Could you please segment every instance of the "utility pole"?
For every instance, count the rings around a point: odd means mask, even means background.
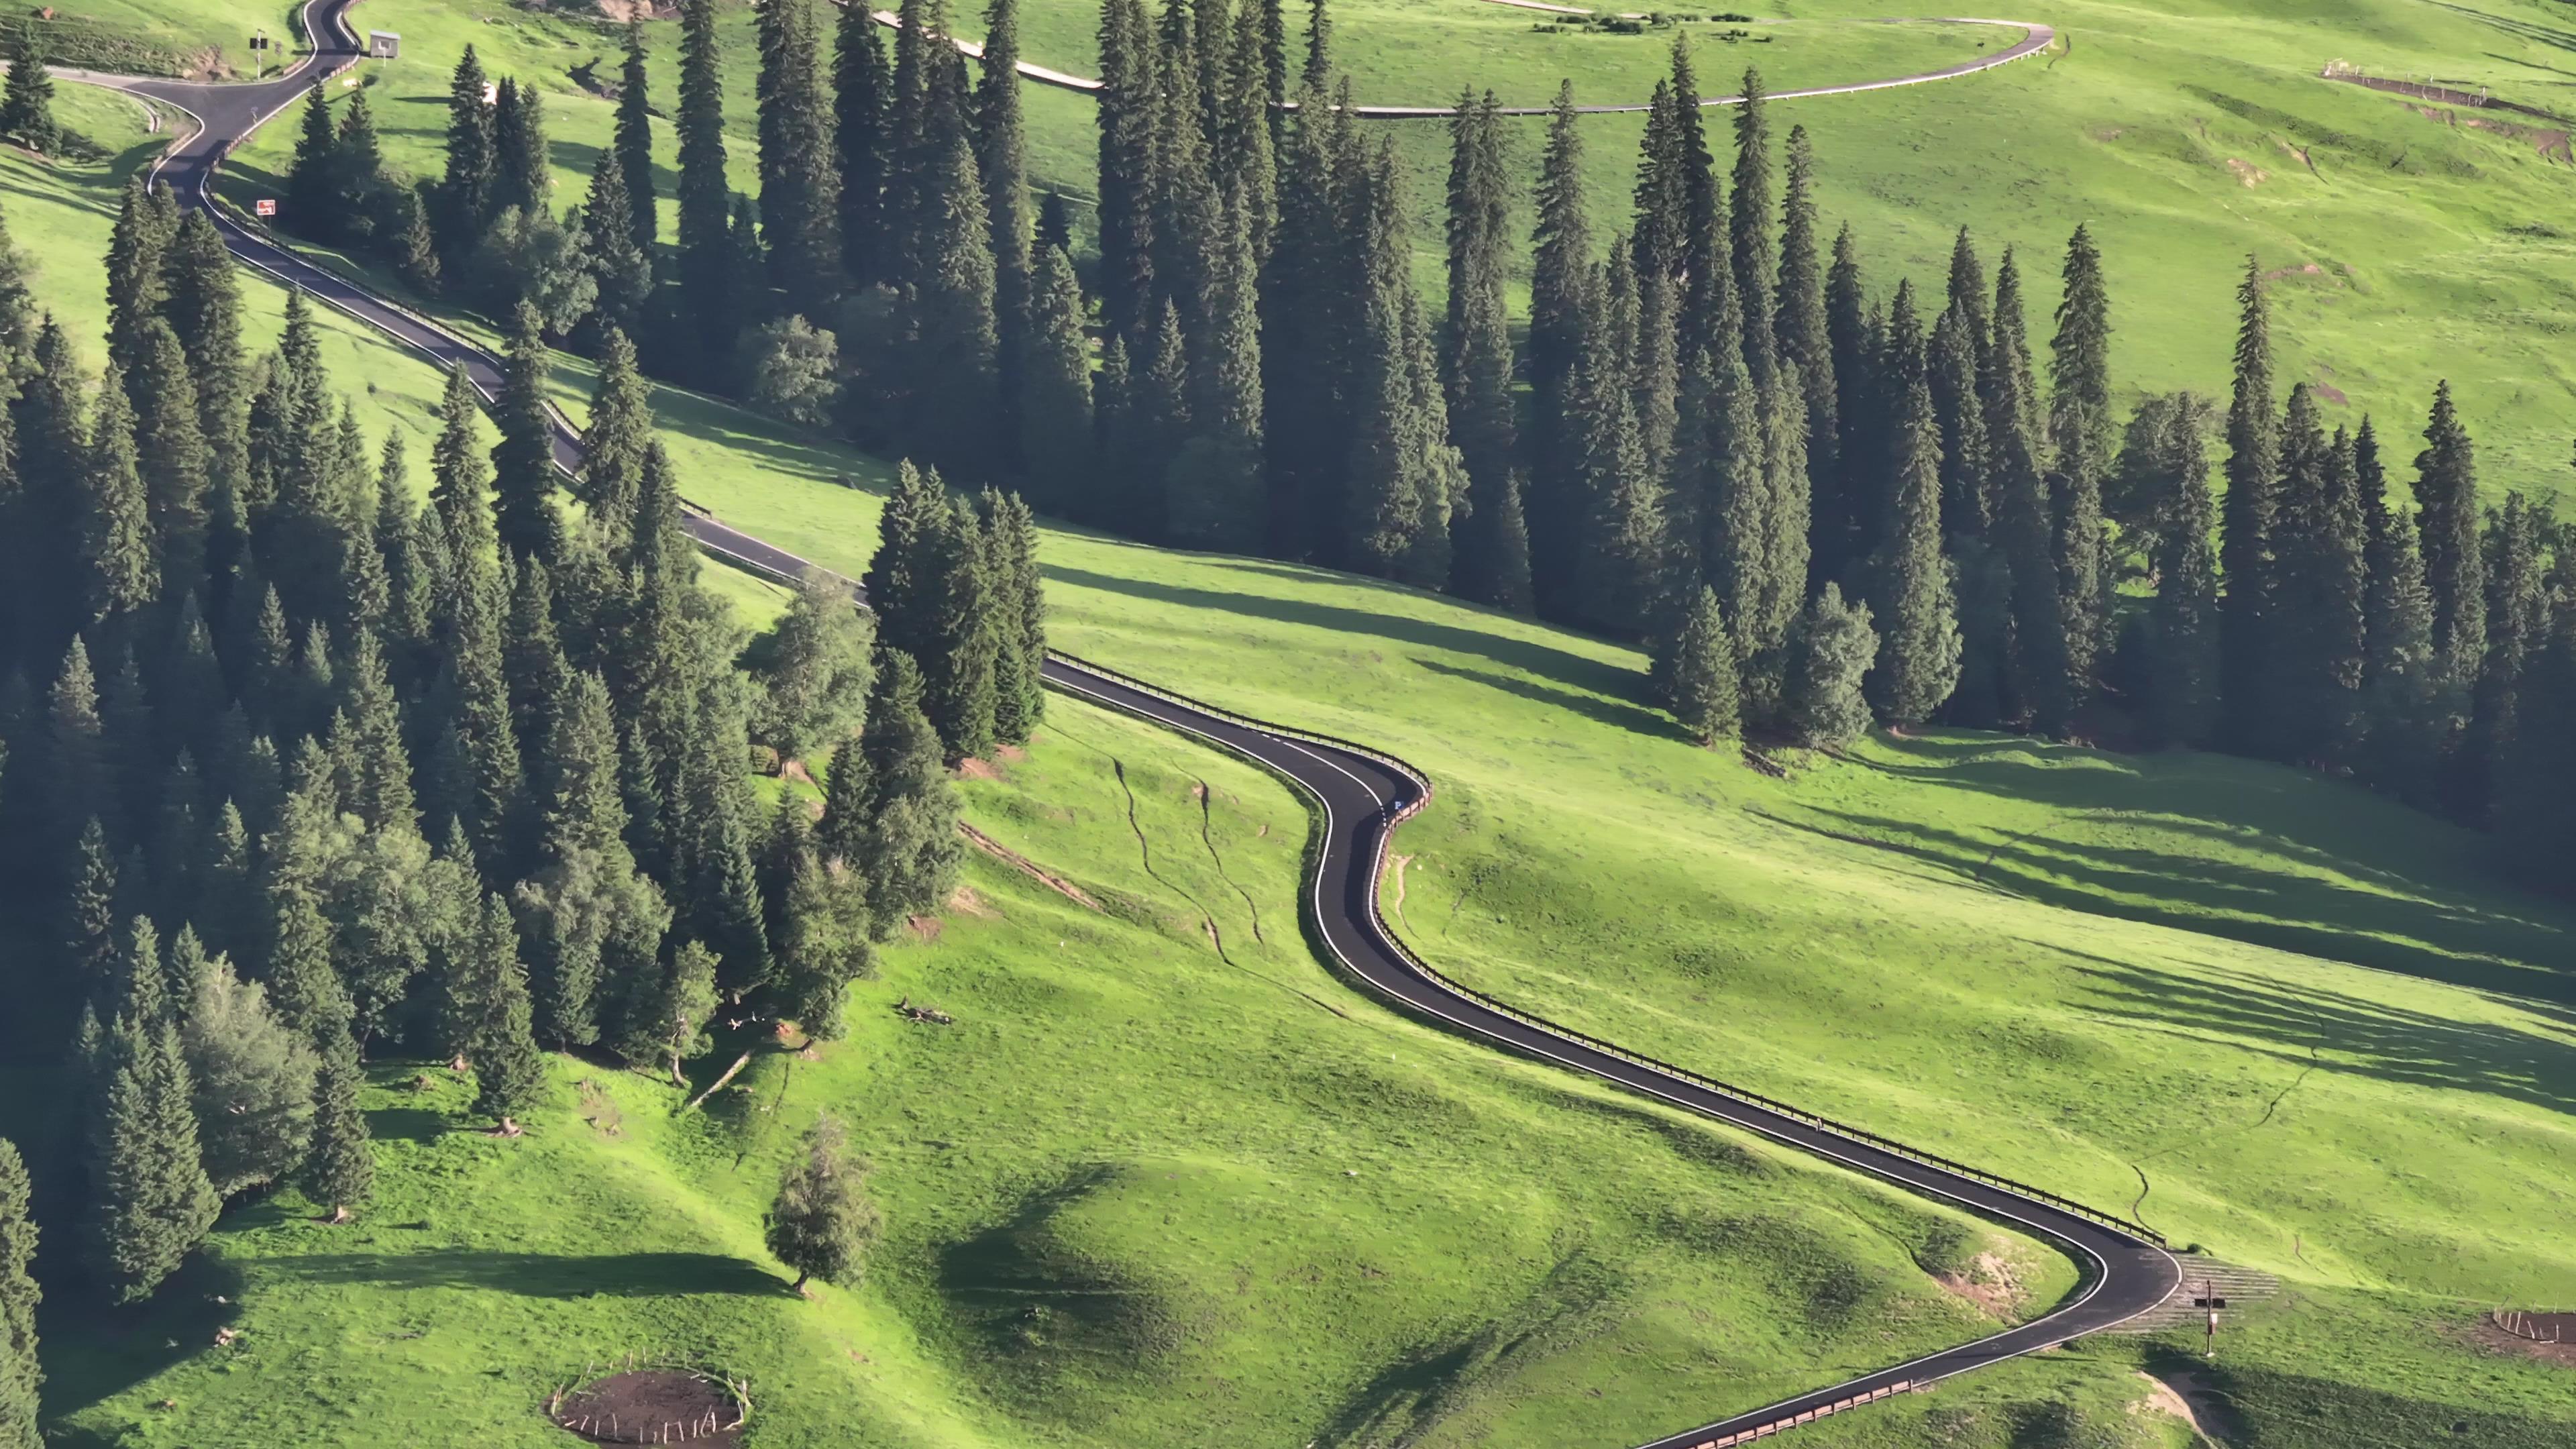
[[[2219,1311],[2226,1306],[2226,1299],[2215,1294],[2213,1281],[2205,1277],[2200,1295],[2192,1300],[2193,1306],[2205,1308],[2207,1312],[2204,1357],[2215,1359],[2215,1342],[2219,1324]]]
[[[254,80],[265,79],[265,58],[269,43],[265,28],[256,29],[250,41],[250,46],[254,61]]]

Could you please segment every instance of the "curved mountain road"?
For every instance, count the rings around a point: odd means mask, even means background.
[[[1765,93],[1768,100],[1784,100],[1860,93],[1952,79],[1990,69],[2048,49],[2057,36],[2053,27],[2036,22],[1958,17],[1938,17],[1943,23],[1994,26],[2023,31],[2022,38],[2006,49],[1936,70],[1883,79]],[[1095,95],[1103,89],[1103,81],[1024,61],[1014,67],[1024,79],[1061,89]],[[1457,116],[1455,106],[1353,105],[1349,113],[1364,120],[1438,119]],[[1568,16],[1586,16],[1597,12],[1528,0],[1491,0],[1498,4]],[[1644,102],[1574,106],[1576,114],[1619,114],[1648,112],[1652,106]],[[1553,114],[1552,107],[1497,107],[1497,114],[1507,116],[1543,116]],[[1702,109],[1741,105],[1741,94],[1702,98]],[[949,42],[961,53],[980,60],[982,44],[959,37]],[[895,11],[870,10],[871,19],[890,29],[902,24]],[[864,0],[834,0],[846,7]],[[1284,108],[1294,110],[1297,103],[1285,102]],[[1874,23],[1897,24],[1902,20],[1887,20]]]
[[[1244,718],[1060,653],[1045,665],[1045,682],[1066,694],[1161,724],[1265,765],[1311,797],[1322,819],[1322,840],[1308,904],[1313,928],[1340,967],[1388,1000],[1479,1040],[1613,1083],[2048,1239],[2074,1255],[2085,1270],[2079,1295],[2045,1317],[2001,1333],[1659,1439],[1644,1449],[1719,1449],[2120,1324],[2162,1303],[2181,1284],[2181,1268],[2149,1230],[2054,1195],[1933,1157],[1528,1016],[1443,978],[1398,941],[1379,914],[1377,889],[1391,832],[1431,799],[1431,784],[1418,770],[1364,747]],[[500,387],[500,361],[436,324],[274,243],[214,203],[210,179],[231,147],[313,84],[360,58],[345,16],[356,0],[308,0],[303,13],[315,50],[280,78],[254,84],[212,85],[67,73],[65,77],[113,86],[181,109],[200,123],[154,167],[186,204],[210,212],[238,260],[412,346],[441,366],[462,365],[488,398]],[[774,576],[793,577],[808,566],[795,556],[699,513],[687,525],[702,547]],[[555,453],[567,470],[580,461],[579,435],[558,415]]]

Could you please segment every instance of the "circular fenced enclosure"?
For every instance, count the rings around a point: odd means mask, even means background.
[[[582,1440],[601,1445],[689,1445],[723,1449],[739,1445],[749,1405],[739,1386],[714,1373],[679,1367],[636,1367],[550,1394],[543,1407],[551,1422]]]

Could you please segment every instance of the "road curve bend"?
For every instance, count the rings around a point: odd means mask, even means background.
[[[1322,838],[1307,902],[1311,925],[1339,968],[1391,1002],[1478,1040],[1609,1082],[2045,1238],[2074,1255],[2085,1271],[2078,1295],[2046,1316],[2007,1331],[1658,1439],[1642,1449],[1720,1449],[2121,1324],[2162,1303],[2181,1283],[2181,1270],[2152,1231],[2061,1197],[1938,1158],[1529,1016],[1445,978],[1405,947],[1381,918],[1376,892],[1392,832],[1431,801],[1432,786],[1419,770],[1366,747],[1237,715],[1060,652],[1044,665],[1045,683],[1070,696],[1148,720],[1252,760],[1287,779],[1314,802]],[[196,118],[198,130],[172,146],[153,170],[186,204],[209,212],[238,260],[406,343],[441,366],[462,366],[489,398],[501,385],[500,361],[443,327],[287,250],[214,203],[211,176],[231,147],[312,85],[360,58],[346,15],[357,0],[308,0],[302,13],[313,52],[277,79],[247,85],[204,85],[144,78],[73,75],[161,101]],[[695,512],[687,527],[703,548],[757,571],[791,579],[808,567],[803,559]],[[556,460],[569,470],[582,457],[578,432],[556,416]]]

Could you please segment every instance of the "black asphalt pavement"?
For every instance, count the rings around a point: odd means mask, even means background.
[[[1925,1157],[1510,1011],[1444,979],[1397,943],[1377,911],[1376,886],[1395,825],[1428,803],[1431,785],[1418,771],[1365,748],[1244,719],[1089,663],[1058,654],[1045,665],[1045,682],[1066,694],[1154,721],[1265,765],[1303,788],[1322,814],[1322,844],[1308,902],[1312,926],[1344,971],[1403,1008],[1495,1045],[1599,1078],[2048,1239],[2072,1253],[2086,1270],[2077,1298],[2044,1318],[1990,1337],[1659,1439],[1644,1449],[1692,1449],[1725,1443],[1890,1389],[1915,1388],[2119,1324],[2160,1304],[2182,1281],[2176,1261],[2144,1231],[2045,1194]],[[278,245],[212,203],[211,176],[232,144],[359,55],[347,17],[356,0],[310,0],[303,13],[317,48],[282,78],[259,83],[211,85],[66,73],[67,78],[112,85],[185,110],[201,124],[155,167],[185,204],[209,210],[239,260],[397,338],[444,367],[462,365],[488,399],[501,385],[500,361],[471,343]],[[694,512],[688,526],[702,547],[775,577],[793,578],[807,568],[805,560]],[[558,417],[555,456],[569,470],[580,461],[579,437]]]

